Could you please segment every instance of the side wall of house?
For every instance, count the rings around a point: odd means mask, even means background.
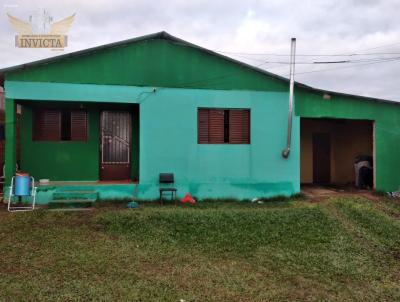
[[[179,196],[189,192],[198,197],[225,197],[250,198],[279,195],[288,195],[299,192],[300,174],[299,145],[299,119],[295,116],[293,124],[292,151],[289,159],[283,159],[281,153],[286,143],[288,99],[287,93],[274,93],[264,92],[179,89],[162,89],[140,104],[140,196],[144,198],[152,198],[158,194],[158,177],[160,172],[171,172],[175,174]],[[250,108],[250,144],[237,145],[231,144],[197,144],[197,111],[199,107],[222,108]]]
[[[366,100],[359,98],[332,94],[330,99],[324,99],[321,92],[312,91],[304,89],[297,89],[296,94],[296,115],[300,117],[317,118],[337,118],[367,120],[375,121],[375,150],[376,160],[375,164],[376,174],[376,189],[384,191],[392,191],[400,189],[400,178],[399,174],[400,164],[400,157],[397,152],[400,142],[400,106],[395,104],[391,104]]]
[[[253,198],[297,193],[300,189],[299,129],[299,118],[295,117],[293,121],[292,151],[288,159],[283,159],[281,153],[286,143],[288,100],[288,94],[283,92],[259,92],[253,91],[163,88],[149,94],[139,100],[138,96],[151,89],[147,87],[129,87],[130,95],[126,95],[127,99],[137,103],[140,118],[139,133],[140,140],[139,161],[139,185],[136,193],[139,198],[150,199],[158,197],[158,177],[160,172],[171,172],[175,174],[178,197],[188,192],[200,198],[219,197]],[[116,94],[121,96],[120,91],[128,88],[93,85],[81,86],[74,88],[74,84],[58,84],[50,83],[39,85],[9,84],[10,94],[23,103],[23,136],[22,145],[23,155],[22,168],[37,178],[49,178],[53,180],[98,180],[98,154],[99,150],[98,111],[106,106],[103,99],[96,100],[97,90],[102,90],[101,98]],[[52,105],[69,104],[68,106],[84,106],[89,111],[89,139],[87,143],[75,142],[36,142],[31,139],[32,114],[30,107]],[[197,144],[197,111],[199,107],[220,108],[243,108],[250,109],[250,144],[235,145],[223,144],[217,145]],[[20,100],[33,95],[41,99],[50,98],[45,102],[37,102],[30,100]],[[69,102],[53,102],[56,95],[63,99],[69,99]],[[87,100],[82,100],[80,90],[85,90]]]

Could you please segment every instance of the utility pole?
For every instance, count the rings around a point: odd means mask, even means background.
[[[288,121],[287,138],[287,144],[286,148],[282,151],[282,155],[284,158],[288,158],[290,153],[291,143],[292,121],[293,111],[293,107],[294,85],[295,63],[296,42],[296,38],[292,38],[291,41],[291,45],[290,66],[290,78],[289,99]]]

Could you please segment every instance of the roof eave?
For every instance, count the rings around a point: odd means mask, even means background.
[[[71,58],[87,54],[104,49],[106,49],[121,46],[130,43],[157,38],[161,39],[165,36],[166,32],[163,31],[155,33],[134,38],[111,43],[97,46],[77,51],[65,54],[39,60],[17,65],[4,68],[0,70],[0,77],[5,75],[6,73],[21,70],[39,65],[44,64],[52,63],[61,59]]]

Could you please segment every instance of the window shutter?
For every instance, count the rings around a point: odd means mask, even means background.
[[[34,140],[57,141],[61,139],[61,115],[59,110],[34,110],[34,117],[33,138]]]
[[[72,110],[71,113],[71,141],[86,141],[87,139],[87,112],[84,110]]]
[[[236,144],[250,144],[250,110],[230,110],[229,119],[229,143]]]
[[[212,144],[223,144],[224,142],[224,110],[214,109],[210,109],[209,112],[209,143]]]
[[[198,143],[201,144],[207,144],[209,141],[209,110],[207,109],[198,109]]]

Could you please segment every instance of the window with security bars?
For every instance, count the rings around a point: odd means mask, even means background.
[[[222,109],[200,108],[198,110],[198,144],[250,144],[250,109]]]
[[[85,110],[65,109],[34,109],[33,124],[33,140],[40,141],[87,141],[87,113]]]

